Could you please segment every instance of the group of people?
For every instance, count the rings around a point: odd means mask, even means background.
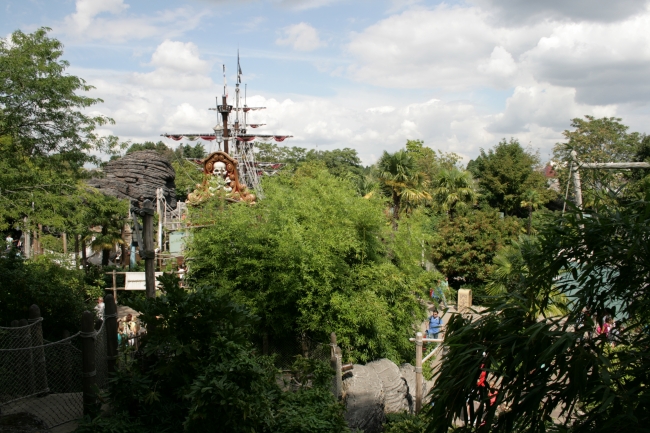
[[[118,317],[118,346],[123,348],[128,346],[138,348],[139,346],[139,337],[146,332],[137,319],[134,319],[133,315],[129,313],[122,319]],[[105,305],[102,297],[98,297],[96,307],[95,305],[95,310],[97,318],[104,319],[105,311]]]
[[[610,342],[612,346],[616,346],[620,341],[620,337],[625,328],[623,324],[620,320],[615,320],[610,310],[606,309],[604,312],[592,314],[586,308],[582,310],[582,315],[578,320],[576,326],[578,330],[584,328],[586,320],[591,317],[595,326],[595,335],[589,335],[589,337],[596,337],[603,336]]]

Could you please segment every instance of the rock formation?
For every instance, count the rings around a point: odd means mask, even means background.
[[[343,387],[344,400],[346,405],[345,417],[349,427],[354,430],[355,428],[368,433],[381,432],[386,413],[399,413],[406,412],[413,413],[415,401],[415,374],[414,367],[407,363],[399,367],[388,359],[381,359],[364,365],[355,364],[353,369],[344,376]],[[423,397],[427,394],[432,384],[423,380]]]
[[[166,157],[153,150],[146,150],[130,153],[121,158],[109,162],[104,169],[104,177],[89,179],[88,184],[93,187],[97,188],[104,193],[115,197],[135,201],[148,199],[156,203],[156,188],[162,188],[168,205],[175,209],[176,205],[175,184],[175,171]]]

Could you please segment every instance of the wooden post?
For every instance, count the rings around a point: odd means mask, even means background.
[[[112,295],[109,294],[104,296],[105,311],[106,329],[107,343],[107,354],[108,374],[113,373],[115,370],[116,361],[118,356],[118,336],[117,313],[117,309],[115,301]]]
[[[571,156],[574,161],[576,166],[572,173],[574,187],[575,203],[577,208],[582,208],[582,193],[580,176],[579,171],[579,164],[577,160],[577,154],[575,150],[571,151]]]
[[[75,263],[75,267],[78,271],[79,267],[79,235],[75,234],[74,235],[74,245]]]
[[[30,258],[31,254],[31,243],[30,232],[28,228],[28,222],[27,217],[24,217],[24,224],[25,228],[24,237],[24,253],[26,258]]]
[[[44,249],[41,240],[42,235],[43,231],[43,227],[42,224],[38,224],[38,248],[37,253],[41,255],[44,254]]]
[[[416,355],[415,378],[416,383],[415,396],[415,411],[416,415],[420,412],[422,405],[422,396],[423,392],[422,387],[422,364],[423,342],[423,335],[420,331],[416,335],[415,343],[416,345]]]
[[[84,311],[82,315],[81,331],[80,335],[82,344],[82,384],[83,398],[84,414],[92,415],[95,411],[96,401],[96,376],[95,343],[94,314],[88,311]]]
[[[116,302],[117,302],[117,295],[116,276],[116,271],[114,268],[112,272],[113,291],[113,301]]]
[[[333,379],[333,383],[332,390],[335,398],[340,399],[342,398],[342,356],[341,351],[337,344],[337,339],[336,335],[333,331],[331,334],[331,368],[335,370],[335,375]]]
[[[153,219],[154,211],[152,202],[149,200],[145,200],[143,204],[142,214],[143,214],[143,234],[144,251],[141,250],[141,255],[144,254],[145,263],[146,295],[147,298],[155,298],[155,288],[156,284],[155,277],[155,256],[153,234]]]
[[[45,354],[43,347],[43,334],[40,308],[35,304],[29,307],[29,324],[33,324],[30,329],[31,339],[31,345],[34,349],[32,351],[32,356],[34,379],[34,392],[45,392],[49,391],[47,377]]]
[[[62,235],[63,252],[66,257],[68,252],[67,243],[67,236],[65,232],[63,232]]]
[[[85,240],[83,237],[83,235],[81,235],[81,240],[82,260],[82,266],[84,269],[85,271],[87,262],[86,249],[86,245]]]

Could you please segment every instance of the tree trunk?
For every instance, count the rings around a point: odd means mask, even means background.
[[[82,266],[85,270],[86,269],[87,261],[86,248],[86,244],[85,240],[83,236],[81,236],[81,240],[82,260]]]
[[[527,234],[529,235],[531,234],[532,224],[532,206],[528,206],[529,213],[528,220]]]
[[[79,265],[79,235],[75,234],[74,237],[74,242],[75,262],[75,266],[78,271]]]
[[[110,249],[103,249],[102,252],[102,266],[108,266],[109,262],[109,259],[111,251]]]
[[[393,216],[392,214],[393,220],[393,230],[397,232],[398,226],[398,222],[399,218],[401,197],[394,192],[393,193]]]

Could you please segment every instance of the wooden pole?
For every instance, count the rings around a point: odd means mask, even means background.
[[[577,154],[575,150],[571,151],[571,155],[573,159],[576,163],[576,167],[572,174],[573,179],[575,200],[576,207],[581,208],[582,206],[582,193],[580,176],[579,171],[579,164],[577,160]]]
[[[67,255],[68,250],[67,245],[67,236],[65,232],[62,233],[62,237],[63,251],[64,255]]]
[[[118,356],[117,349],[118,351],[118,340],[117,309],[114,297],[110,293],[104,297],[105,309],[105,314],[104,318],[106,322],[105,327],[106,325],[107,345],[107,354],[108,374],[113,373],[115,370],[116,361]]]
[[[116,271],[114,268],[112,272],[113,291],[113,301],[116,302],[117,302],[117,295],[116,276]]]
[[[81,236],[82,264],[82,268],[86,269],[87,260],[86,251],[86,243],[84,238],[82,234]]]
[[[33,324],[30,330],[31,338],[31,344],[34,349],[32,351],[32,357],[34,377],[34,388],[35,392],[45,392],[49,391],[47,378],[45,354],[43,347],[43,334],[40,308],[34,303],[29,309],[29,324]]]
[[[152,202],[149,200],[145,200],[143,204],[142,215],[143,213],[143,235],[144,251],[141,250],[141,255],[144,254],[145,264],[146,298],[155,298],[155,256],[153,234],[153,219],[154,211]]]
[[[25,232],[24,237],[24,253],[26,258],[30,258],[31,254],[31,241],[30,232],[28,226],[28,222],[27,217],[24,217],[24,228]]]
[[[332,390],[335,398],[340,399],[342,398],[342,356],[341,351],[337,344],[337,339],[336,335],[333,331],[331,334],[331,368],[335,370],[335,375],[333,379],[333,385]]]
[[[75,261],[75,267],[78,271],[79,265],[79,235],[75,234],[74,235],[74,241]]]
[[[82,383],[83,399],[84,415],[91,415],[95,413],[96,399],[95,391],[96,387],[96,379],[95,340],[94,317],[93,313],[85,310],[82,314],[81,332],[80,334],[82,345]]]
[[[422,362],[423,340],[423,335],[421,332],[417,332],[415,341],[416,347],[416,355],[415,378],[416,382],[415,397],[415,412],[417,415],[420,411],[422,406]]]

